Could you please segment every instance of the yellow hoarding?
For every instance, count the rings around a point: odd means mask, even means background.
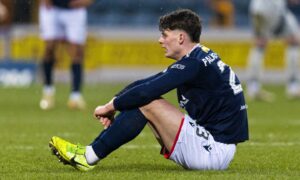
[[[174,61],[164,58],[164,51],[160,46],[157,41],[145,40],[146,41],[122,40],[111,40],[89,37],[86,44],[85,61],[85,68],[90,69],[94,69],[103,66],[166,66]],[[228,41],[224,42],[220,41],[206,41],[202,43],[219,54],[225,63],[235,67],[245,67],[249,51],[252,44],[248,41],[243,40],[239,41]],[[29,36],[13,39],[11,50],[11,56],[15,59],[33,59],[39,62],[42,56],[44,44],[39,38],[38,36]],[[280,42],[271,42],[266,50],[265,64],[267,68],[283,68],[284,64],[284,44]],[[63,69],[69,67],[70,61],[66,52],[68,48],[58,48],[57,55],[57,67]]]

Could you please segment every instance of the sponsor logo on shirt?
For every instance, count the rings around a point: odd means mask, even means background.
[[[206,151],[210,152],[212,149],[211,145],[204,145],[203,147]]]
[[[248,105],[244,104],[246,105],[241,105],[240,110],[244,110],[248,108]]]
[[[183,70],[185,67],[185,65],[179,64],[175,64],[170,67],[172,69],[176,69]]]

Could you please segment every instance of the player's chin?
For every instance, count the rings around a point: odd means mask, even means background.
[[[165,53],[165,57],[172,59],[175,59],[173,55],[171,54]]]
[[[172,55],[166,51],[165,53],[165,57],[170,58],[172,57]]]

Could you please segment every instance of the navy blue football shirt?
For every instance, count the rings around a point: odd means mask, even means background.
[[[185,109],[189,116],[211,133],[216,141],[229,144],[242,142],[249,139],[248,134],[247,106],[244,99],[243,90],[239,80],[231,68],[223,62],[217,54],[204,46],[197,45],[191,52],[180,60],[170,65],[166,70],[148,78],[137,81],[131,84],[117,94],[114,103],[114,107],[119,111],[140,107],[147,104],[173,89],[177,89],[178,101],[181,107]]]

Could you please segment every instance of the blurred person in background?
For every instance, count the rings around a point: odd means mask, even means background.
[[[3,58],[7,60],[10,59],[10,53],[11,37],[11,33],[12,15],[12,1],[8,0],[0,0],[0,36],[3,41]]]
[[[289,98],[300,98],[300,90],[298,70],[299,66],[298,62],[299,60],[299,41],[298,37],[299,29],[297,20],[290,10],[288,9],[286,0],[251,0],[250,5],[250,14],[252,21],[255,39],[254,46],[251,50],[249,56],[247,68],[248,73],[247,92],[248,97],[252,100],[272,101],[275,96],[271,93],[261,89],[261,77],[263,74],[263,62],[266,47],[270,38],[279,37],[284,38],[287,44],[287,48],[285,52],[286,68],[287,76],[286,93]],[[299,3],[299,0],[291,0],[291,3]]]
[[[83,74],[84,45],[86,40],[87,32],[86,28],[87,16],[86,7],[90,5],[93,1],[91,0],[40,0],[39,17],[40,29],[42,38],[45,42],[45,49],[43,58],[42,67],[44,78],[43,96],[40,102],[40,107],[43,109],[49,109],[53,107],[55,102],[54,98],[55,92],[55,88],[53,84],[53,70],[56,59],[55,54],[55,50],[60,41],[63,40],[67,42],[68,46],[68,51],[72,62],[70,68],[71,72],[72,86],[68,102],[68,106],[73,109],[84,109],[86,105],[81,93]]]
[[[209,1],[211,8],[213,12],[213,16],[211,21],[211,25],[215,27],[230,27],[234,26],[234,8],[233,4],[231,0],[212,0],[210,1]]]
[[[7,16],[8,12],[7,14],[7,10],[3,3],[0,1],[0,22],[4,22],[2,21],[5,20]]]

